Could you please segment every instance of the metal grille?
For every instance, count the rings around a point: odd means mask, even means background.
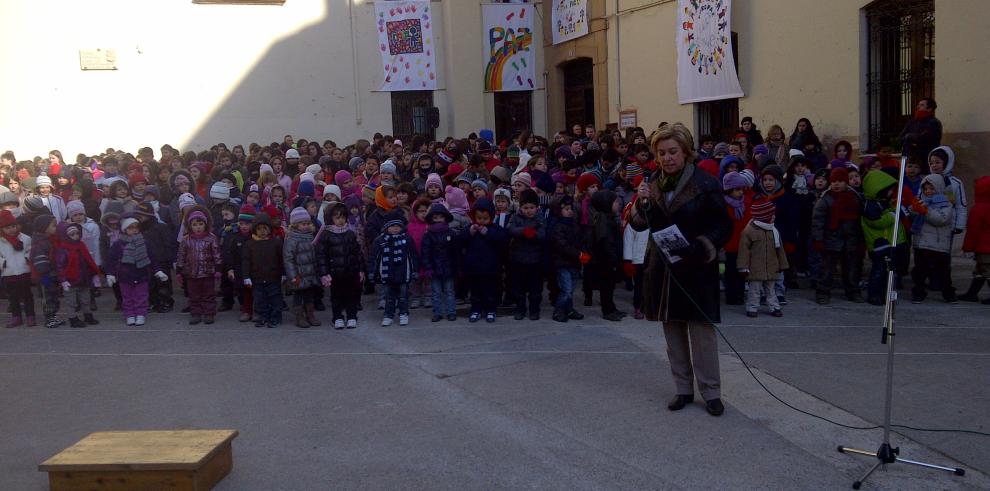
[[[727,99],[695,103],[697,122],[697,138],[706,135],[712,135],[717,141],[724,142],[731,141],[740,122],[739,109],[739,102],[738,98]],[[731,32],[731,45],[735,69],[739,74],[738,36],[737,32]]]
[[[393,133],[396,138],[406,139],[415,134],[420,134],[432,140],[434,136],[434,130],[428,123],[428,110],[433,104],[433,91],[397,91],[391,93],[392,119]]]
[[[868,29],[868,64],[867,87],[869,118],[869,148],[874,150],[887,145],[898,148],[897,136],[911,117],[916,102],[922,98],[934,96],[934,0],[879,0],[865,7]]]

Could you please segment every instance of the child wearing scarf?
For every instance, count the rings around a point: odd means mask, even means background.
[[[955,216],[954,206],[947,197],[944,179],[935,173],[925,177],[922,182],[920,201],[911,207],[913,217],[912,234],[915,258],[915,265],[912,275],[914,285],[912,289],[911,302],[915,304],[921,304],[927,296],[926,280],[941,287],[943,300],[948,303],[957,303],[955,291],[951,284],[951,254]]]
[[[835,270],[841,265],[842,272],[841,279],[848,300],[855,303],[862,303],[863,299],[858,285],[861,274],[858,259],[858,252],[863,244],[863,231],[860,223],[862,203],[860,195],[849,187],[849,171],[844,168],[837,168],[830,171],[830,187],[817,202],[813,212],[811,233],[813,250],[823,256],[817,285],[816,302],[821,305],[829,304]]]
[[[742,305],[744,301],[746,277],[739,270],[737,264],[740,240],[743,231],[750,222],[750,207],[752,200],[751,183],[738,172],[730,171],[723,176],[722,180],[727,213],[733,224],[733,235],[724,247],[725,253],[725,268],[724,279],[726,304],[731,305]]]
[[[139,220],[129,217],[121,221],[122,236],[112,244],[105,262],[106,279],[109,286],[119,282],[122,296],[122,308],[128,326],[144,326],[149,304],[149,284],[154,266],[158,262],[140,231]],[[159,281],[167,280],[165,272],[155,270],[154,275]]]
[[[82,321],[75,315],[69,319],[70,327],[79,328],[99,324],[92,314],[90,302],[90,289],[94,283],[94,279],[98,280],[100,269],[96,264],[82,240],[82,226],[74,222],[60,222],[57,227],[59,241],[55,256],[59,282],[66,296],[72,303],[73,310],[76,314],[83,312]]]
[[[20,232],[20,226],[10,210],[1,210],[0,215],[0,266],[0,276],[7,292],[10,305],[11,320],[6,324],[6,328],[14,328],[23,324],[23,314],[27,315],[27,324],[30,328],[36,325],[34,303],[31,285],[31,270],[28,260],[28,255],[31,249],[31,238]]]
[[[334,329],[357,328],[357,313],[360,300],[361,284],[364,280],[364,257],[362,253],[359,238],[349,225],[350,214],[346,205],[337,203],[328,210],[325,228],[316,240],[318,265],[321,285],[330,289]]]
[[[430,280],[432,293],[433,322],[439,322],[445,314],[448,321],[455,321],[457,317],[454,284],[457,273],[458,258],[456,240],[457,233],[450,225],[454,218],[450,212],[443,205],[433,204],[424,218],[429,227],[422,240],[421,251],[422,265],[425,279]],[[457,189],[448,186],[448,197],[451,189]]]
[[[781,273],[789,267],[779,232],[774,226],[776,207],[771,200],[761,200],[754,203],[750,209],[751,219],[739,237],[737,265],[739,273],[745,276],[749,284],[746,305],[746,316],[753,318],[757,317],[761,296],[765,296],[773,317],[782,317],[781,305],[774,293],[774,286]]]

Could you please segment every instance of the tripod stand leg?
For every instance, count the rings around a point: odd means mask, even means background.
[[[952,472],[957,475],[961,476],[965,475],[965,470],[960,468],[949,467],[927,463],[905,459],[899,457],[895,460],[898,462],[914,465],[927,468]]]
[[[861,478],[853,483],[852,488],[857,490],[861,488],[863,482],[865,482],[873,472],[877,470],[884,463],[878,462],[872,466]]]

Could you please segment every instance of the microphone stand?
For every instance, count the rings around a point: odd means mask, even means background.
[[[860,489],[863,483],[879,468],[886,471],[886,465],[897,462],[954,473],[959,476],[965,475],[964,469],[910,460],[899,457],[900,451],[899,447],[892,447],[890,443],[895,344],[895,309],[897,297],[893,259],[899,237],[899,228],[905,173],[907,158],[902,156],[898,182],[893,239],[891,245],[892,251],[885,259],[888,270],[884,319],[881,343],[888,346],[887,361],[885,409],[883,428],[883,440],[878,450],[873,452],[842,446],[838,446],[838,452],[874,457],[879,460],[858,480],[851,485],[853,489]]]

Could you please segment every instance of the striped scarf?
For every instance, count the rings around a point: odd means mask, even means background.
[[[123,234],[119,239],[123,244],[123,251],[121,261],[122,264],[129,264],[139,268],[144,268],[151,264],[144,238],[141,234],[131,235]]]

